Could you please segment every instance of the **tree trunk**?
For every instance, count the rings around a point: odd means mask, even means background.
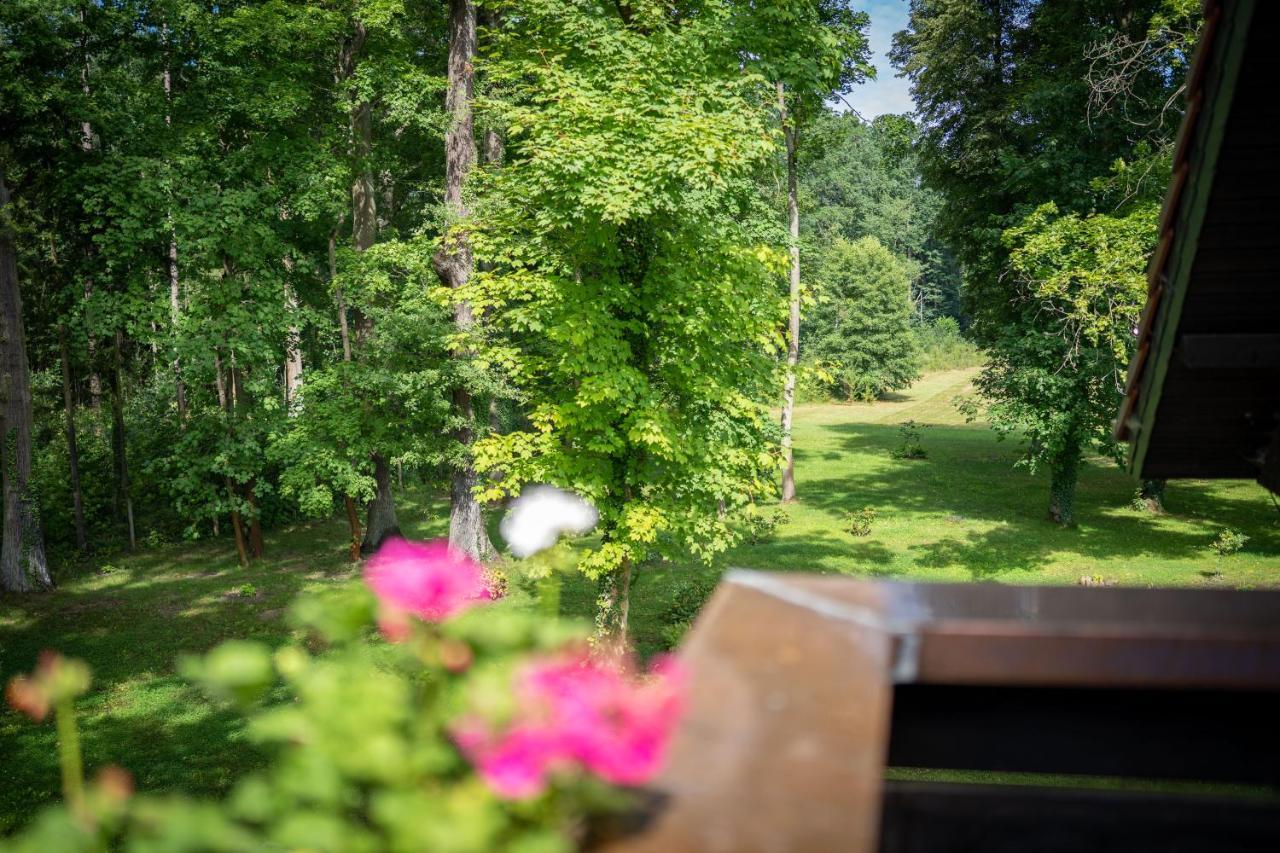
[[[352,242],[356,252],[363,253],[375,244],[378,228],[376,187],[369,159],[372,151],[372,123],[371,104],[353,90],[349,118],[354,148],[355,171],[351,188],[352,208]],[[389,466],[381,452],[371,453],[376,487],[375,497],[367,504],[367,516],[361,553],[373,553],[388,536],[399,535]],[[347,80],[354,76],[366,35],[365,25],[357,19],[354,23],[353,35],[345,47],[341,61],[341,72]],[[373,330],[373,322],[367,313],[356,310],[356,344],[367,341]],[[349,347],[344,331],[344,355]],[[345,326],[345,305],[340,313]]]
[[[181,294],[178,264],[178,252],[176,238],[170,215],[170,236],[168,252],[169,297],[171,321],[171,333],[175,349],[171,365],[175,382],[175,399],[180,429],[184,429],[187,418],[187,406],[185,385],[182,374],[180,357],[177,353],[177,345],[181,315]]]
[[[77,548],[82,552],[87,551],[88,547],[79,470],[78,444],[74,414],[73,385],[66,328],[65,324],[60,323],[58,327],[61,363],[64,407],[66,424],[65,429],[69,460],[69,472],[74,514],[75,533]]]
[[[603,576],[600,582],[598,602],[599,606],[596,619],[596,640],[598,650],[610,658],[626,654],[628,644],[629,594],[632,575],[632,563],[628,558],[618,569]]]
[[[474,261],[465,224],[470,215],[463,194],[464,184],[476,159],[472,108],[476,43],[476,8],[473,0],[450,0],[446,106],[451,120],[445,137],[445,203],[450,217],[449,228],[432,263],[445,286],[456,289],[468,283]],[[453,392],[454,410],[463,422],[454,435],[463,447],[463,459],[453,473],[450,492],[451,504],[449,541],[451,546],[477,559],[486,559],[495,554],[483,521],[482,510],[473,490],[479,480],[469,451],[474,435],[474,407],[469,389],[459,385]],[[467,302],[459,300],[455,307],[455,327],[465,334],[473,324],[472,310]],[[461,361],[470,357],[470,351],[464,347],[454,352],[453,357]]]
[[[777,83],[778,105],[785,136],[787,180],[787,206],[790,241],[789,302],[790,309],[787,340],[787,368],[785,376],[781,422],[782,434],[781,442],[784,468],[782,481],[781,498],[784,503],[794,501],[796,497],[792,435],[797,368],[799,352],[800,318],[800,269],[797,173],[797,134],[793,116],[789,120],[783,84]]]
[[[3,494],[3,542],[0,546],[0,588],[14,593],[53,587],[48,567],[37,501],[30,485],[33,417],[29,370],[22,319],[22,305],[13,237],[4,220],[9,203],[3,163],[0,163],[0,488]]]
[[[368,504],[367,522],[363,541],[360,548],[360,553],[369,554],[375,552],[386,538],[400,535],[391,483],[391,470],[386,460],[379,452],[372,455],[374,466],[374,476],[376,484],[376,492],[374,497]]]
[[[177,345],[181,315],[181,292],[178,262],[178,250],[175,225],[173,221],[172,208],[166,214],[169,235],[168,254],[169,301],[170,305],[171,328],[175,349],[172,364],[175,381],[175,399],[180,429],[185,429],[187,410],[185,384],[182,376],[180,359],[177,353]],[[166,129],[171,128],[172,119],[171,115],[172,79],[167,54],[162,80],[166,105],[165,120]],[[167,41],[168,34],[167,27],[162,27],[163,38]]]
[[[89,383],[92,409],[96,413],[101,411],[101,380],[98,372],[97,355],[97,344],[91,327],[87,328],[89,365]],[[90,62],[86,44],[82,38],[80,45],[82,55],[81,72],[82,93],[87,104],[90,100],[91,92],[89,81]],[[92,125],[88,118],[83,118],[81,124],[81,150],[88,156],[94,149],[94,141]],[[93,290],[93,283],[91,278],[87,277],[84,281],[84,293],[87,309]],[[81,8],[79,15],[81,26],[85,24],[85,12]],[[93,255],[93,245],[90,241],[86,247],[86,254]]]
[[[358,512],[353,498],[349,495],[344,495],[344,503],[351,536],[349,552],[350,560],[354,562],[360,558],[362,535]]]
[[[337,304],[340,335],[344,362],[350,362],[352,358],[345,303],[341,287],[337,285],[336,246],[338,225],[329,233],[328,246],[328,257],[330,281],[333,285]],[[359,559],[362,540],[362,531],[356,506],[353,498],[349,495],[344,495],[344,504],[350,532],[350,558],[353,562]]]
[[[235,485],[230,475],[225,475],[224,480],[227,493],[235,543],[240,564],[244,568],[249,567],[249,558]],[[219,404],[225,414],[227,434],[234,437],[234,405],[231,393],[228,388],[228,382],[224,375],[220,352],[215,349],[215,382]],[[214,522],[215,536],[217,533],[217,518]],[[227,270],[224,264],[224,275]]]
[[[285,411],[290,416],[296,416],[300,411],[299,395],[301,390],[304,365],[301,350],[300,327],[292,322],[287,334],[284,373],[284,387]],[[293,288],[287,285],[285,289],[286,311],[292,317],[298,316],[298,300]],[[293,265],[291,259],[288,259],[287,267],[291,272]]]
[[[123,331],[117,327],[113,350],[114,363],[112,397],[112,441],[118,484],[120,503],[124,513],[127,527],[129,547],[131,551],[136,550],[136,538],[127,455],[127,440],[123,413],[124,393],[123,359],[121,351],[123,343]]]
[[[1078,441],[1070,440],[1066,448],[1051,463],[1050,503],[1049,512],[1051,520],[1064,527],[1071,527],[1075,526],[1074,505],[1079,466],[1081,457],[1081,449]]]
[[[86,317],[86,325],[89,377],[90,401],[92,408],[96,414],[101,411],[102,388],[100,375],[98,371],[97,342],[91,324]],[[93,293],[93,283],[91,278],[86,277],[83,284],[86,313]],[[100,428],[95,425],[95,434],[100,434]]]
[[[256,502],[255,485],[252,481],[244,487],[244,495],[246,503],[250,510],[249,527],[249,549],[251,557],[258,559],[263,557],[265,550],[260,516]]]
[[[350,362],[352,358],[347,312],[344,295],[342,289],[337,283],[336,244],[337,226],[334,230],[330,232],[328,243],[328,257],[330,281],[334,288],[343,358],[344,362]]]
[[[1166,487],[1166,481],[1162,479],[1143,479],[1138,492],[1137,500],[1145,511],[1154,514],[1164,514],[1164,498]]]

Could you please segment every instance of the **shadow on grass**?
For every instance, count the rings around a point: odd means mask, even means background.
[[[983,425],[931,425],[922,438],[930,456],[923,460],[896,460],[890,453],[900,442],[896,424],[838,423],[823,425],[825,449],[817,453],[797,451],[802,503],[828,514],[836,528],[847,511],[870,505],[884,518],[917,517],[977,524],[983,529],[905,545],[916,566],[933,569],[962,566],[974,580],[994,580],[1007,573],[1032,571],[1068,554],[1084,564],[1130,558],[1169,560],[1203,557],[1209,540],[1226,526],[1248,533],[1250,554],[1257,556],[1280,556],[1278,515],[1259,486],[1254,497],[1222,495],[1214,483],[1170,482],[1166,497],[1169,515],[1142,514],[1128,508],[1136,485],[1121,469],[1104,460],[1090,461],[1082,469],[1076,500],[1077,528],[1062,529],[1047,519],[1048,480],[1015,466],[1021,450],[1013,441],[997,442]],[[830,537],[824,532],[785,537],[768,548],[768,559],[779,567],[801,570],[820,565],[831,547]],[[876,567],[892,554],[891,548],[840,544],[841,553],[866,567],[868,576],[889,576],[893,573]],[[837,469],[828,464],[832,445],[851,463]]]
[[[245,737],[243,717],[212,702],[177,674],[176,662],[182,653],[202,653],[228,638],[254,639],[277,647],[291,636],[284,617],[290,602],[305,588],[354,582],[359,568],[348,561],[348,533],[343,520],[329,520],[266,532],[265,557],[241,569],[231,542],[219,540],[168,546],[132,555],[106,554],[97,558],[99,568],[60,578],[60,589],[24,598],[0,598],[0,685],[17,673],[31,670],[41,650],[51,648],[86,661],[93,671],[93,688],[77,705],[86,769],[91,774],[106,764],[117,763],[133,774],[140,790],[158,792],[180,789],[194,795],[218,795],[264,758]],[[0,787],[0,835],[11,831],[30,818],[38,807],[60,797],[56,740],[51,720],[38,725],[4,707],[0,709],[0,750],[4,771]],[[447,506],[432,495],[405,490],[396,496],[405,535],[421,538],[442,535],[447,524]]]

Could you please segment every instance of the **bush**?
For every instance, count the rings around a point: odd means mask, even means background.
[[[898,459],[918,460],[927,458],[928,452],[921,443],[922,431],[928,425],[917,425],[912,419],[899,424],[899,445],[891,451],[891,456]]]
[[[767,512],[751,506],[744,515],[745,528],[744,535],[748,542],[753,545],[766,543],[773,540],[776,535],[777,528],[788,520],[787,512],[780,507]]]
[[[1243,549],[1250,537],[1238,531],[1228,528],[1220,532],[1219,536],[1210,545],[1211,549],[1219,556],[1227,556],[1238,552]]]
[[[915,325],[912,330],[919,356],[919,365],[922,371],[939,371],[981,366],[983,359],[981,351],[974,344],[963,337],[958,321],[951,317],[939,317],[931,322]]]
[[[662,615],[662,627],[660,633],[665,648],[672,649],[678,645],[690,628],[693,621],[720,581],[719,575],[693,574],[681,580],[674,586],[670,603]]]
[[[851,535],[861,537],[870,535],[873,523],[877,515],[876,509],[870,507],[864,507],[863,509],[846,512],[846,528]]]

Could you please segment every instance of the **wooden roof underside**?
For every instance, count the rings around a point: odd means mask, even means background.
[[[1139,328],[1139,348],[1131,367],[1125,403],[1117,424],[1117,438],[1130,440],[1130,470],[1144,478],[1258,478],[1276,491],[1280,451],[1280,177],[1280,100],[1275,97],[1275,61],[1269,39],[1280,16],[1280,4],[1226,0],[1207,4],[1205,28],[1188,83],[1188,106],[1174,162],[1173,177],[1161,221],[1161,238],[1150,268],[1148,305]]]

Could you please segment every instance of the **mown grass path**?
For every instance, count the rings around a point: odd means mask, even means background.
[[[1074,584],[1084,575],[1124,585],[1269,586],[1280,583],[1280,514],[1262,488],[1250,482],[1176,482],[1168,487],[1168,516],[1147,515],[1129,507],[1134,484],[1108,460],[1092,459],[1081,477],[1077,529],[1061,530],[1046,520],[1047,481],[1014,466],[1019,449],[979,424],[966,424],[954,408],[954,398],[967,392],[974,370],[933,373],[899,396],[872,404],[798,406],[796,426],[798,500],[772,542],[738,547],[715,566],[660,563],[642,567],[633,586],[632,624],[642,652],[657,651],[672,586],[691,573],[716,576],[728,566],[929,581]],[[0,680],[31,667],[40,649],[50,647],[86,659],[94,669],[94,689],[80,705],[88,769],[114,762],[129,768],[142,789],[217,793],[261,760],[238,717],[208,702],[175,673],[179,652],[205,650],[226,637],[253,637],[277,644],[288,636],[281,614],[301,589],[352,582],[358,570],[345,561],[345,525],[337,519],[269,534],[266,559],[242,571],[228,542],[175,545],[130,557],[102,557],[92,569],[64,578],[58,591],[24,600],[0,599]],[[57,770],[52,725],[37,726],[5,709],[0,711],[0,834],[29,818],[34,808],[56,796]],[[412,490],[397,496],[407,534],[423,538],[443,534],[448,512],[440,500]],[[922,423],[927,460],[894,460],[900,421]],[[572,615],[590,616],[595,596],[593,584],[576,579],[565,584],[562,608]],[[1208,543],[1226,526],[1250,536],[1243,552],[1226,557],[1213,555]],[[869,536],[857,537],[844,530],[845,512],[865,507],[877,511]]]

